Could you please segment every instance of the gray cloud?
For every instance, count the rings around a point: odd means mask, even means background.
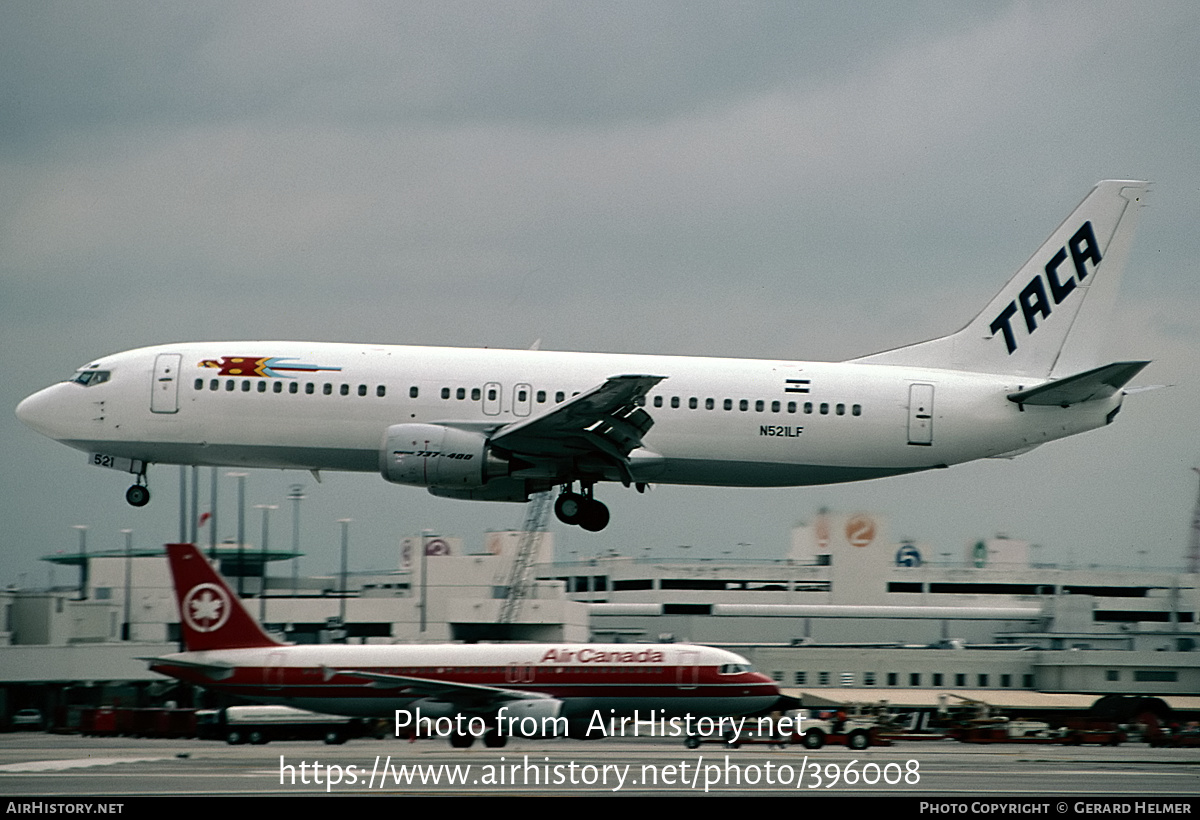
[[[8,3],[0,9],[0,343],[8,355],[3,391],[8,405],[101,353],[172,340],[263,337],[525,347],[540,336],[546,348],[839,359],[947,332],[963,324],[1100,177],[1146,177],[1159,181],[1131,259],[1116,354],[1155,358],[1144,379],[1179,386],[1135,397],[1113,427],[1006,462],[851,487],[725,492],[661,487],[648,499],[610,489],[615,525],[585,546],[752,543],[773,554],[792,522],[824,504],[886,509],[909,535],[955,543],[997,530],[1117,558],[1143,538],[1168,561],[1182,550],[1197,437],[1188,420],[1199,396],[1200,292],[1194,277],[1200,90],[1194,44],[1200,14],[1188,3],[939,4],[709,3],[49,3]],[[82,522],[116,531],[135,515],[120,502],[121,476],[82,468],[82,456],[40,439],[9,416],[0,425],[16,469],[0,478],[8,543],[0,547],[0,581],[11,580]],[[518,522],[517,508],[445,502],[365,476],[335,476],[313,493],[312,514],[353,515],[381,561],[395,535],[429,526],[465,534]],[[170,501],[135,513],[148,538],[172,538]],[[256,486],[277,490],[295,477],[262,474]],[[167,500],[174,468],[157,470]]]

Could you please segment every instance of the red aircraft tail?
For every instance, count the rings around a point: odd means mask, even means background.
[[[167,544],[166,548],[174,583],[184,645],[188,651],[275,646],[283,645],[267,635],[258,623],[252,618],[221,576],[213,569],[194,544]]]

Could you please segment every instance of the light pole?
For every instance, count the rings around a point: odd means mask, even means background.
[[[352,519],[340,519],[341,529],[341,574],[339,602],[339,628],[345,633],[346,617],[346,603],[348,560],[348,527]]]
[[[426,581],[427,563],[427,542],[432,533],[427,530],[423,530],[421,538],[420,571],[421,576],[420,589],[420,618],[419,631],[423,636],[426,631],[427,625],[427,585]]]
[[[245,480],[248,474],[243,472],[229,472],[226,476],[238,478],[238,502],[237,525],[238,565],[238,598],[244,597],[245,558],[244,554],[245,534]]]
[[[187,483],[187,467],[184,465],[179,465],[179,541],[182,543],[188,541],[189,530],[188,525],[187,496],[188,498]]]
[[[124,529],[120,531],[125,535],[125,551],[126,555],[125,566],[124,622],[122,628],[122,640],[127,641],[131,640],[131,595],[132,573],[132,529]]]
[[[86,549],[86,534],[88,529],[88,525],[74,525],[71,527],[79,532],[80,583],[79,596],[77,600],[87,600],[87,586],[89,578],[89,572],[88,561]]]
[[[1185,556],[1185,570],[1190,574],[1200,573],[1200,495],[1198,495],[1193,514],[1192,526]],[[1192,467],[1193,472],[1200,474],[1200,468]]]
[[[199,467],[194,464],[191,468],[191,490],[189,536],[189,542],[196,546],[198,537],[199,515],[198,508],[199,488],[198,490],[199,474]]]
[[[299,533],[300,519],[300,503],[305,497],[303,485],[293,484],[290,489],[288,499],[293,502],[292,556],[292,588],[293,596],[298,595],[298,582],[299,572],[298,568],[300,537]]]
[[[218,521],[218,467],[213,467],[211,472],[210,495],[210,517],[208,523],[210,527],[209,538],[210,551],[209,560],[215,562],[217,558],[217,545],[218,535],[217,531]]]
[[[266,605],[266,585],[267,579],[266,566],[268,555],[269,527],[269,514],[271,510],[278,509],[277,505],[271,505],[259,504],[254,508],[262,510],[262,536],[260,550],[260,584],[259,597],[260,601],[259,612],[259,618],[260,624],[265,623]]]

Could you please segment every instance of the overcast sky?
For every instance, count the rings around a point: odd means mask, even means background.
[[[846,486],[764,490],[657,487],[645,497],[615,485],[600,489],[614,522],[600,535],[555,525],[562,555],[625,552],[773,557],[786,550],[789,527],[823,507],[884,513],[895,537],[913,537],[947,553],[1000,531],[1043,545],[1042,560],[1180,566],[1200,464],[1200,229],[1200,6],[1192,2],[935,3],[715,2],[55,2],[0,3],[0,346],[4,464],[0,476],[0,584],[45,585],[51,570],[38,556],[75,548],[81,523],[93,549],[121,547],[126,526],[140,547],[177,538],[177,467],[151,470],[152,505],[135,511],[122,500],[128,476],[84,465],[85,456],[25,429],[10,412],[20,399],[105,353],[171,341],[271,338],[525,348],[540,338],[544,349],[838,360],[954,331],[972,317],[1100,178],[1140,178],[1156,182],[1134,246],[1111,339],[1112,359],[1154,359],[1135,383],[1175,386],[1130,397],[1115,424],[1014,459]],[[257,471],[248,479],[249,504],[282,504],[287,485],[303,482],[305,571],[336,569],[339,518],[350,518],[355,567],[394,566],[398,538],[427,528],[480,546],[484,530],[517,527],[521,506],[448,501],[368,475],[327,474],[319,486],[306,474]],[[223,478],[222,538],[232,536],[234,481]],[[276,513],[274,537],[290,543],[290,514]]]

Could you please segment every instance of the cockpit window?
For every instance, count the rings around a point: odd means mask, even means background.
[[[111,371],[99,370],[85,370],[77,372],[69,381],[86,386],[92,386],[106,382],[110,379]]]
[[[724,664],[719,669],[719,674],[726,675],[749,673],[754,671],[753,666],[749,664],[742,664],[735,663],[731,664]]]

